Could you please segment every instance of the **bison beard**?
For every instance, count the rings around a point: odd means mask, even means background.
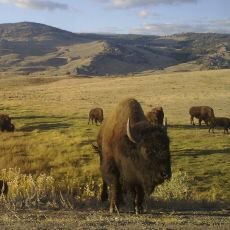
[[[154,127],[148,122],[140,105],[135,99],[127,99],[118,104],[118,105],[107,118],[102,125],[97,136],[97,147],[100,157],[100,167],[103,181],[103,185],[101,197],[102,201],[106,200],[108,197],[107,184],[110,188],[110,211],[111,213],[119,209],[119,206],[122,200],[122,186],[128,188],[132,195],[135,213],[140,213],[143,211],[142,204],[145,194],[151,194],[155,187],[171,177],[171,167],[169,145],[169,140],[165,127]]]

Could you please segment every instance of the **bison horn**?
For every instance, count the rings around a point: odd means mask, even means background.
[[[130,121],[128,117],[127,126],[127,135],[130,141],[136,144],[137,144],[137,143],[132,136],[130,128]]]

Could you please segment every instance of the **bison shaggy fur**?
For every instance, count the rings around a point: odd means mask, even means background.
[[[16,129],[15,128],[14,124],[11,123],[11,117],[10,119],[9,115],[5,114],[0,114],[0,130],[3,131],[7,131],[12,132]]]
[[[171,177],[171,165],[169,145],[169,138],[167,135],[166,129],[160,126],[153,126],[147,119],[143,111],[141,106],[137,100],[133,98],[129,98],[119,103],[105,120],[100,128],[97,138],[97,147],[100,157],[100,166],[103,182],[103,186],[101,196],[102,202],[108,199],[108,185],[110,189],[110,207],[109,209],[111,213],[119,209],[119,205],[123,201],[122,192],[123,190],[130,191],[133,199],[134,209],[135,213],[141,213],[143,210],[142,204],[144,199],[145,194],[149,195],[153,192],[155,187]]]
[[[164,116],[164,112],[162,107],[158,106],[160,107],[156,107],[154,108],[146,114],[146,116],[149,121],[150,122],[154,125],[163,125]]]
[[[214,112],[213,108],[212,108],[208,106],[194,106],[189,109],[190,119],[191,124],[195,125],[194,121],[194,117],[198,119],[199,121],[199,126],[201,126],[201,122],[204,121],[207,126],[212,120],[213,120],[215,116],[214,117]]]
[[[222,117],[215,117],[213,122],[211,122],[209,129],[209,133],[211,129],[214,134],[214,129],[216,126],[223,127],[224,129],[224,133],[226,132],[228,135],[229,131],[228,133],[228,128],[230,128],[230,118]]]
[[[92,125],[94,121],[95,122],[97,126],[97,122],[102,123],[103,119],[104,119],[103,114],[103,109],[101,108],[95,108],[91,109],[89,113],[88,123],[89,125],[91,119]]]

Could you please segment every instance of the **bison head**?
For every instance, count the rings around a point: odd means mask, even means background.
[[[171,163],[169,145],[169,137],[168,139],[166,128],[157,126],[155,127],[151,125],[148,121],[144,121],[138,122],[131,126],[128,118],[127,127],[127,135],[129,139],[135,146],[133,154],[135,154],[138,161],[138,177],[146,193],[148,194],[152,193],[156,185],[163,183],[167,179],[171,179]]]

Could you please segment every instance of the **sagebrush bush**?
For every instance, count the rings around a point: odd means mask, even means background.
[[[7,197],[1,196],[1,204],[16,208],[32,207],[41,208],[41,207],[48,208],[72,208],[76,207],[77,202],[86,200],[94,198],[98,199],[99,197],[101,186],[100,182],[96,178],[90,177],[86,177],[84,181],[80,181],[75,184],[74,192],[69,192],[67,188],[66,191],[63,191],[53,177],[45,174],[41,174],[34,178],[31,174],[25,174],[21,173],[20,169],[12,168],[8,169],[2,169],[0,172],[0,178],[8,182],[9,191]]]
[[[173,200],[171,199],[178,200],[184,200],[190,198],[191,190],[190,192],[189,183],[188,177],[186,173],[181,171],[180,171],[173,173],[171,180],[169,181],[164,182],[162,185],[157,186],[155,191],[153,194],[153,196],[159,199],[164,200]]]

